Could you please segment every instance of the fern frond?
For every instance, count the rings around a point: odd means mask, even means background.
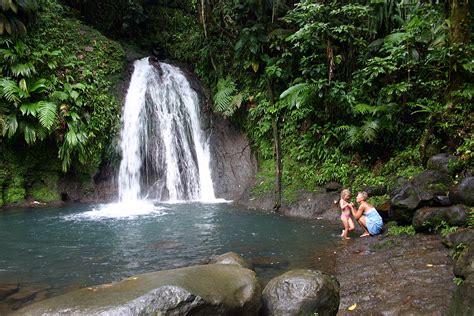
[[[19,103],[20,100],[29,96],[29,95],[28,91],[26,91],[20,88],[16,82],[8,78],[3,78],[5,79],[0,80],[0,97],[4,97],[7,101],[15,103]]]
[[[42,126],[48,130],[50,130],[56,121],[57,117],[57,106],[55,103],[46,101],[39,101],[38,104],[39,105],[38,112],[38,118],[41,125]]]
[[[214,111],[224,113],[230,108],[232,104],[233,96],[236,90],[235,84],[231,78],[227,78],[225,79],[220,79],[217,84],[217,91],[213,97],[214,103]]]
[[[377,133],[379,129],[379,124],[378,120],[367,120],[361,128],[362,135],[364,139],[364,142],[369,143],[371,143],[375,141],[377,137]]]

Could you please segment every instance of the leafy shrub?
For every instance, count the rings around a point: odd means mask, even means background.
[[[417,233],[416,232],[413,226],[414,225],[409,225],[407,226],[392,226],[388,228],[387,235],[392,236],[398,236],[403,234],[411,236],[413,236]]]

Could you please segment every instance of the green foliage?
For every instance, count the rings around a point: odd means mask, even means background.
[[[467,221],[467,227],[472,228],[474,228],[474,208],[471,208],[469,212],[468,218]]]
[[[404,226],[396,226],[396,225],[388,228],[387,235],[392,236],[398,236],[403,234],[404,235],[413,236],[417,233],[412,225]]]
[[[241,106],[244,99],[244,95],[242,92],[238,93],[236,87],[235,83],[230,77],[225,79],[220,79],[217,84],[217,92],[215,93],[213,98],[214,102],[214,111],[221,113],[226,117],[231,117],[235,112]]]
[[[91,171],[98,166],[104,149],[117,129],[119,110],[117,101],[110,95],[112,84],[109,78],[123,68],[123,51],[119,45],[106,39],[97,32],[85,27],[74,19],[66,18],[64,9],[54,1],[48,1],[39,15],[34,28],[27,36],[21,39],[3,39],[0,43],[0,68],[6,76],[0,80],[0,125],[4,137],[18,142],[17,135],[22,135],[26,143],[30,145],[39,141],[54,140],[57,145],[58,156],[62,162],[64,172],[76,161],[88,166]]]
[[[454,277],[453,279],[453,283],[457,286],[463,285],[462,284],[464,281],[464,279],[458,277]]]
[[[21,35],[25,35],[27,31],[25,24],[32,19],[35,13],[39,8],[38,1],[34,0],[2,0],[0,3],[0,36],[6,33],[13,36]]]
[[[454,232],[460,227],[454,226],[450,226],[446,221],[442,220],[434,227],[434,230],[442,236],[444,237],[450,233]]]
[[[452,260],[457,260],[466,247],[466,245],[462,243],[458,244],[451,250],[451,257],[454,259]]]

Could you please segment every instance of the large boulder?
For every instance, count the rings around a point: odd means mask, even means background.
[[[339,220],[340,212],[337,202],[341,195],[337,192],[320,192],[318,193],[314,192],[312,193],[304,193],[300,194],[297,200],[289,205],[283,207],[278,211],[281,213],[288,216],[315,219]]]
[[[454,293],[451,303],[448,315],[455,316],[470,316],[474,315],[474,274],[471,274],[461,285],[457,287]]]
[[[247,188],[251,186],[255,175],[257,171],[257,164],[255,156],[253,154],[248,140],[242,132],[222,118],[215,116],[212,121],[212,130],[210,136],[211,171],[215,194],[218,198],[224,198],[230,200],[236,200],[242,196]]]
[[[263,311],[265,315],[311,315],[316,313],[319,315],[336,315],[339,307],[340,299],[339,293],[340,289],[339,283],[334,277],[319,271],[309,270],[292,270],[271,280],[264,289],[263,294]]]
[[[443,222],[451,226],[464,226],[466,225],[469,213],[469,209],[462,205],[455,205],[457,206],[445,207],[423,207],[417,210],[416,211],[413,217],[412,223],[416,231],[420,232],[423,231],[432,231],[438,227]]]
[[[234,265],[203,265],[138,275],[116,283],[86,288],[71,292],[36,303],[19,310],[14,314],[21,315],[75,314],[90,315],[252,315],[258,315],[260,307],[260,290],[256,276],[253,271]]]
[[[439,171],[433,170],[426,170],[421,173],[417,175],[413,178],[412,183],[415,187],[419,194],[420,200],[426,205],[436,196],[442,195],[447,195],[449,191],[450,186],[452,185],[452,181],[448,174]]]
[[[454,156],[446,153],[442,153],[432,156],[427,162],[427,168],[431,170],[441,171],[442,172],[446,173],[450,173],[448,166],[451,161],[455,161],[458,158]]]
[[[401,187],[395,189],[392,193],[391,202],[390,200],[391,205],[389,215],[390,218],[398,222],[406,223],[411,221],[413,216],[414,212],[420,203],[420,198],[417,190],[411,183],[407,183]]]
[[[455,203],[466,204],[464,205],[474,206],[474,177],[466,177],[456,186],[450,190],[449,195],[450,199]]]
[[[374,185],[372,186],[363,186],[362,189],[364,191],[368,194],[369,197],[374,196],[381,196],[387,193],[387,187],[384,185]]]
[[[238,254],[234,252],[228,252],[221,255],[211,258],[210,262],[208,263],[213,264],[231,264],[240,266],[244,268],[249,269],[251,268],[251,265],[244,259]]]
[[[470,242],[472,243],[466,245],[464,249],[454,263],[453,272],[455,276],[464,278],[465,280],[470,275],[474,274],[474,242]]]
[[[412,219],[415,210],[420,207],[438,204],[439,196],[446,196],[452,183],[451,179],[446,173],[433,170],[427,170],[417,175],[410,182],[402,182],[391,192],[391,202],[390,217],[399,222],[410,223]]]

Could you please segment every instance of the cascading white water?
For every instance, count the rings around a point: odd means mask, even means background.
[[[121,202],[149,198],[164,201],[196,200],[211,201],[215,199],[209,164],[210,158],[209,145],[200,125],[200,116],[198,96],[179,69],[163,62],[157,66],[151,65],[148,58],[135,61],[135,67],[125,101],[122,120],[121,142],[122,158],[119,174],[119,198]]]

